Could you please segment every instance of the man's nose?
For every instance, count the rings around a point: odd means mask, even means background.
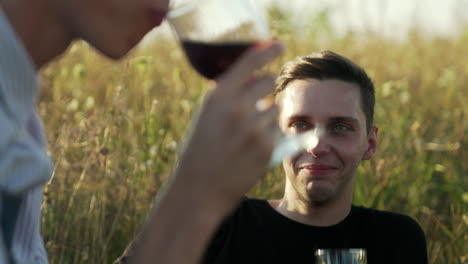
[[[314,133],[315,137],[310,140],[312,142],[306,147],[306,151],[312,155],[314,157],[319,157],[324,155],[330,152],[331,148],[329,143],[327,141],[326,134],[322,132],[324,131],[319,130]]]

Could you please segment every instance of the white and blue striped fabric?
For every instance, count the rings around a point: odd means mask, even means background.
[[[41,204],[42,200],[42,187],[50,177],[52,169],[52,164],[45,150],[45,139],[42,125],[35,109],[39,88],[35,68],[23,45],[19,40],[2,10],[0,8],[0,263],[13,264],[41,264],[48,263],[47,256],[40,233]]]

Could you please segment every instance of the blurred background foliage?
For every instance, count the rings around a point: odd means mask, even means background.
[[[190,68],[182,51],[170,36],[159,36],[155,41],[140,47],[121,62],[114,63],[102,58],[82,42],[75,43],[63,58],[51,64],[41,72],[42,93],[38,107],[48,133],[49,151],[55,162],[53,177],[44,190],[42,229],[51,263],[111,263],[124,249],[138,231],[151,207],[155,196],[168,177],[192,115],[197,108],[209,83]],[[407,214],[417,219],[426,233],[430,263],[468,263],[468,192],[467,187],[468,151],[468,31],[455,37],[445,38],[426,36],[414,28],[403,41],[390,40],[373,33],[348,33],[342,36],[335,35],[329,21],[328,8],[312,13],[306,27],[297,28],[290,19],[293,15],[273,4],[268,12],[272,34],[285,43],[287,50],[285,55],[267,68],[277,73],[282,64],[298,56],[321,50],[333,50],[351,59],[366,69],[375,83],[377,100],[375,119],[380,128],[378,152],[374,159],[363,164],[358,174],[354,203]],[[248,195],[261,198],[273,199],[282,197],[284,181],[281,167],[270,171]]]

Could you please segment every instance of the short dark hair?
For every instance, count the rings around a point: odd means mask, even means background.
[[[364,70],[359,66],[350,60],[340,55],[330,51],[322,51],[305,56],[299,57],[294,60],[289,62],[284,65],[276,81],[275,96],[285,89],[288,84],[294,80],[312,79],[327,80],[334,79],[354,83],[358,85],[360,89],[361,99],[361,105],[366,118],[366,126],[368,133],[373,125],[373,120],[375,100],[375,93],[372,81]]]

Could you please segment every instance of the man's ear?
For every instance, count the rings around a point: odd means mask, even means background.
[[[376,151],[377,145],[377,140],[378,130],[379,130],[377,126],[373,126],[367,135],[368,147],[362,158],[362,160],[368,160],[372,158]]]

